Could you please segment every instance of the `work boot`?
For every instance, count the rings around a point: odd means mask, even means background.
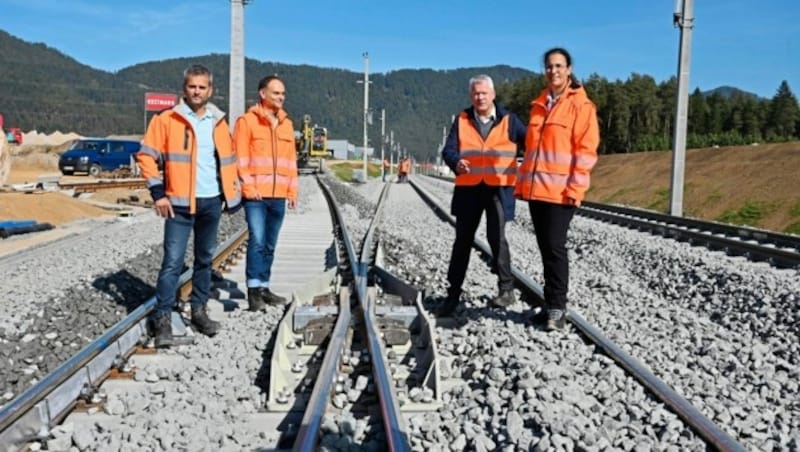
[[[454,312],[459,304],[459,296],[449,295],[440,305],[436,307],[433,311],[434,316],[439,317],[451,317]]]
[[[548,319],[545,328],[548,331],[564,330],[566,323],[565,311],[560,309],[552,309],[548,311]]]
[[[171,322],[171,314],[167,313],[153,320],[152,324],[153,326],[153,332],[155,339],[154,344],[156,348],[167,348],[173,345],[174,342],[172,333]]]
[[[266,311],[267,305],[260,288],[256,287],[248,288],[248,309],[255,312],[260,311]]]
[[[192,306],[191,313],[191,323],[195,328],[196,331],[210,337],[214,336],[218,331],[220,327],[219,323],[210,319],[208,316],[206,304],[199,307]]]
[[[499,295],[495,297],[491,300],[491,304],[496,307],[505,308],[512,305],[516,302],[516,298],[513,289],[508,290],[500,291]]]
[[[270,305],[281,305],[287,302],[286,298],[278,295],[270,291],[270,289],[266,287],[263,287],[259,289],[263,300]]]
[[[545,325],[548,319],[548,311],[544,308],[540,308],[538,312],[529,318],[529,323],[532,325],[542,326]]]

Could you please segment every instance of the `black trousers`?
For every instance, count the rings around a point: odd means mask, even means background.
[[[569,265],[566,244],[568,229],[577,207],[538,201],[529,201],[529,208],[536,238],[542,259],[544,278],[545,283],[544,287],[545,309],[566,309],[569,277]]]
[[[490,246],[493,256],[490,264],[492,271],[498,275],[498,287],[501,292],[513,289],[514,285],[511,269],[509,249],[505,234],[505,216],[503,206],[498,191],[498,187],[482,185],[455,188],[459,192],[454,194],[453,205],[453,212],[456,217],[456,237],[452,250],[447,277],[449,285],[448,296],[457,297],[462,293],[462,288],[469,262],[473,240],[485,210],[487,218],[487,240]]]

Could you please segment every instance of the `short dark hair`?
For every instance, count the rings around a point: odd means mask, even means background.
[[[273,74],[273,75],[266,76],[261,79],[258,84],[258,91],[259,91],[265,88],[269,83],[270,82],[274,80],[277,80],[283,83],[283,81],[277,74]]]
[[[202,65],[198,64],[193,64],[185,69],[183,74],[184,78],[184,86],[190,77],[195,76],[200,76],[204,75],[208,77],[210,85],[213,85],[213,75],[210,70],[206,67]]]

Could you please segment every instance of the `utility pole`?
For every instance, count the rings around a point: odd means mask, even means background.
[[[693,0],[676,0],[673,16],[673,25],[680,28],[680,43],[678,63],[678,87],[673,144],[673,158],[670,203],[670,214],[674,216],[683,216],[683,199],[686,145],[686,136],[688,109],[688,90],[691,49],[691,38],[694,25]]]
[[[385,180],[385,169],[383,163],[385,159],[384,153],[385,131],[385,119],[386,121],[385,113],[385,109],[381,109],[381,168],[381,172],[382,180],[386,181]]]
[[[231,43],[229,77],[229,101],[228,122],[233,125],[237,118],[244,113],[244,104],[245,100],[244,87],[245,83],[244,58],[244,6],[253,0],[230,0],[231,4],[231,35],[230,39]]]
[[[363,160],[364,182],[368,181],[368,159],[367,155],[368,141],[368,126],[369,104],[369,57],[368,52],[364,52],[362,55],[364,59],[365,68],[364,77],[364,81],[357,81],[364,84],[364,101],[363,124]]]

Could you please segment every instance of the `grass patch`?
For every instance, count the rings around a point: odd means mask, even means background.
[[[775,209],[762,202],[753,202],[747,201],[743,206],[736,210],[732,209],[727,210],[716,220],[727,223],[754,226],[758,226],[759,221],[765,216]]]
[[[800,222],[796,222],[792,224],[791,224],[784,229],[783,232],[789,234],[800,235]]]
[[[668,211],[669,197],[670,193],[669,189],[662,189],[656,191],[656,197],[651,203],[646,206],[647,209],[655,211],[664,213]]]
[[[618,200],[630,191],[630,190],[626,188],[623,188],[618,190],[606,198],[603,202],[608,203],[614,203],[620,201]]]
[[[363,170],[363,163],[353,162],[344,162],[331,165],[329,164],[330,171],[332,171],[335,176],[341,180],[347,182],[355,181],[353,177],[356,170]],[[374,164],[368,164],[367,170],[369,178],[379,178],[381,174],[381,169],[380,165]]]
[[[789,213],[789,214],[791,218],[800,217],[800,202],[798,202],[790,208]]]
[[[706,198],[703,204],[705,206],[709,206],[718,205],[720,201],[722,201],[723,197],[722,194],[717,191],[714,191]]]

